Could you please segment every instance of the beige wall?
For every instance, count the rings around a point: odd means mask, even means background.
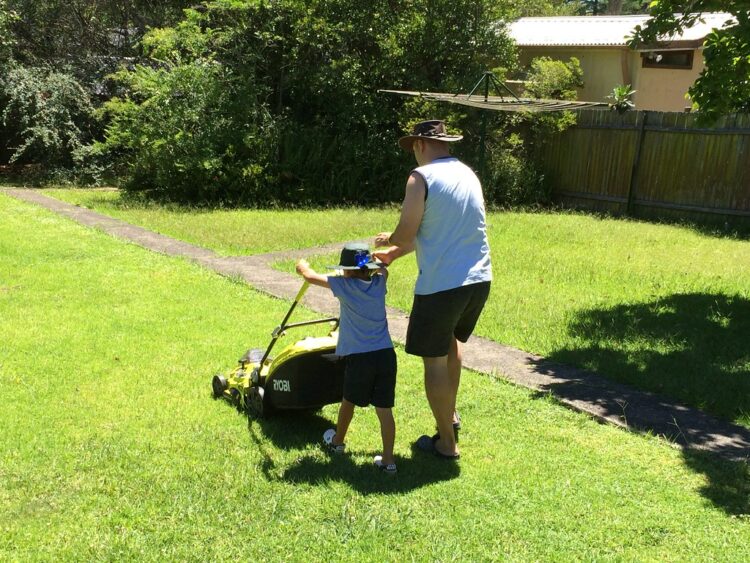
[[[567,61],[572,57],[578,58],[583,71],[584,87],[578,89],[578,99],[583,101],[606,102],[606,96],[610,94],[615,85],[620,84],[630,79],[623,77],[621,58],[622,49],[581,49],[571,48],[567,49],[550,47],[548,48],[521,48],[521,64],[525,66],[529,65],[532,59],[543,56],[547,56],[557,60]]]
[[[693,68],[688,70],[678,69],[644,68],[640,66],[640,58],[636,52],[638,59],[638,71],[634,80],[633,89],[637,90],[634,99],[637,109],[661,111],[683,111],[687,107],[691,107],[691,102],[684,96],[695,81],[704,67],[702,54],[702,50],[695,50],[693,58]]]
[[[554,59],[566,61],[573,57],[579,58],[584,75],[584,87],[578,90],[578,99],[583,101],[608,102],[607,96],[611,94],[614,87],[619,84],[631,84],[631,88],[637,91],[633,98],[637,109],[664,111],[682,111],[691,104],[684,96],[703,68],[703,60],[701,51],[696,49],[692,70],[642,68],[640,54],[627,48],[592,48],[520,47],[520,58],[522,66],[528,66],[533,58],[547,56]]]

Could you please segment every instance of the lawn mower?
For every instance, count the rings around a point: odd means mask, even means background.
[[[282,409],[306,409],[315,410],[325,405],[341,402],[343,395],[344,359],[335,355],[339,319],[335,317],[292,323],[287,323],[309,286],[308,282],[304,282],[282,322],[272,333],[272,338],[265,351],[255,348],[248,350],[239,360],[239,365],[225,377],[219,373],[211,380],[214,398],[224,398],[247,412],[252,418],[260,418]],[[332,328],[328,335],[320,337],[306,337],[287,346],[273,359],[270,354],[279,338],[289,329],[330,322]]]

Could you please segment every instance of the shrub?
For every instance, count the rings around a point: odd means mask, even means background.
[[[11,151],[10,163],[34,162],[51,171],[71,168],[76,162],[76,155],[91,139],[91,130],[93,123],[93,107],[87,92],[70,74],[39,68],[32,68],[12,65],[0,80],[0,116],[6,129],[7,141]]]
[[[259,97],[260,90],[247,77],[239,76],[225,66],[207,59],[197,59],[187,63],[155,68],[140,66],[133,71],[122,71],[116,77],[129,87],[128,97],[112,99],[105,104],[102,114],[111,116],[105,142],[95,145],[94,154],[108,154],[127,171],[127,189],[134,191],[149,191],[163,198],[193,201],[261,201],[270,199],[276,150],[276,126]]]
[[[186,19],[176,27],[151,31],[143,41],[151,65],[117,74],[128,93],[107,104],[104,116],[110,119],[106,140],[96,151],[119,156],[130,189],[149,189],[184,200],[225,199],[255,202],[268,198],[296,201],[388,201],[402,196],[406,158],[395,144],[404,99],[377,93],[379,88],[457,89],[474,81],[492,58],[513,57],[509,41],[492,27],[494,3],[489,0],[434,0],[400,4],[385,0],[334,0],[320,1],[280,0],[276,2],[225,0],[205,3],[200,11],[186,10]]]
[[[525,85],[527,92],[535,98],[552,99],[575,100],[577,96],[575,88],[583,86],[583,74],[578,58],[571,57],[568,62],[554,60],[549,57],[540,57],[532,60]]]

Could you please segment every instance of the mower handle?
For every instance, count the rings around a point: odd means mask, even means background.
[[[281,335],[288,329],[317,324],[339,322],[339,317],[329,317],[327,318],[318,319],[307,321],[302,321],[294,323],[290,323],[282,328],[281,326],[276,328],[272,334],[272,336]]]
[[[278,328],[273,333],[271,342],[269,344],[260,362],[259,366],[262,368],[278,338],[287,326],[286,324],[297,305],[301,301],[309,286],[309,282],[305,280],[293,301],[287,313]]]

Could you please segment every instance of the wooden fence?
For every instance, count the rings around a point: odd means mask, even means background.
[[[540,165],[556,199],[564,204],[640,216],[659,215],[701,220],[711,218],[734,222],[750,223],[750,114],[726,116],[710,127],[698,126],[694,114],[637,111],[619,115],[615,112],[584,110],[577,112],[577,125],[550,139],[540,150]]]

